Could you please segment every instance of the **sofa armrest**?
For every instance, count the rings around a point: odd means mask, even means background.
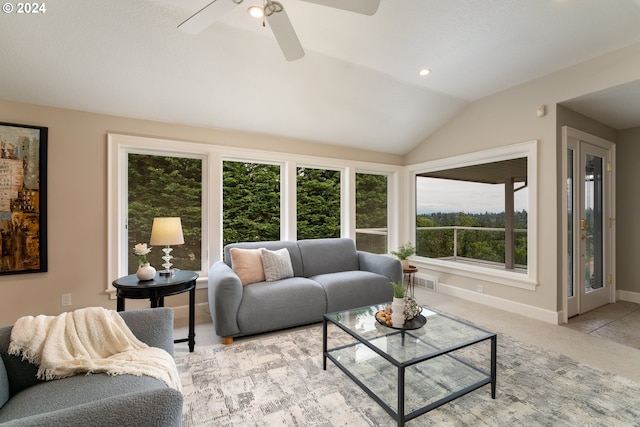
[[[119,312],[120,315],[136,337],[141,341],[152,347],[157,347],[166,350],[170,355],[174,356],[174,339],[173,335],[174,323],[174,313],[172,309],[167,307],[158,307],[160,308],[133,310],[129,311]]]
[[[83,427],[87,426],[98,427],[108,427],[112,426],[125,427],[156,426],[181,426],[182,417],[183,395],[175,389],[167,388],[143,391],[118,395],[68,408],[12,420],[2,426],[9,427],[45,427],[52,426]]]
[[[208,275],[208,299],[210,311],[217,335],[223,337],[232,337],[237,335],[241,332],[237,322],[237,313],[242,299],[243,291],[243,287],[240,279],[232,269],[225,263],[218,261],[211,266]]]
[[[362,251],[358,251],[360,270],[372,272],[388,277],[391,282],[401,282],[403,278],[402,265],[398,259],[383,255]]]

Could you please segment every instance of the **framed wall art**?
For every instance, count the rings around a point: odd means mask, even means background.
[[[43,272],[47,271],[47,206],[46,177],[48,128],[35,126],[5,123],[0,123],[0,275]]]

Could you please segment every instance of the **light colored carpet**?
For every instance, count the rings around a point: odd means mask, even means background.
[[[329,360],[326,372],[322,368],[322,326],[318,324],[310,326],[237,340],[233,345],[208,349],[199,352],[177,355],[176,360],[181,377],[185,397],[183,419],[183,426],[388,426],[396,423],[383,409]],[[409,422],[408,426],[626,426],[640,425],[640,407],[637,403],[640,385],[630,380],[582,364],[560,354],[521,342],[507,335],[498,334],[498,375],[496,400],[491,399],[488,385]],[[488,347],[479,346],[467,349],[464,355],[477,362],[487,358]],[[434,386],[424,383],[425,399]],[[434,383],[448,383],[434,372]],[[415,399],[417,392],[413,390],[408,399]],[[380,381],[387,381],[381,374]]]

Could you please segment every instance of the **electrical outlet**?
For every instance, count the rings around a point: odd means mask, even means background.
[[[479,284],[477,284],[477,292],[479,293],[483,293],[484,291],[483,285]]]
[[[61,297],[61,306],[63,307],[67,307],[72,305],[72,303],[71,294],[67,293],[68,294],[62,294]]]

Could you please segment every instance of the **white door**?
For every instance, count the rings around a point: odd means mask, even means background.
[[[614,147],[612,143],[568,128],[564,140],[566,144],[566,232],[565,236],[567,249],[565,266],[566,278],[566,306],[567,318],[581,314],[608,303],[615,301],[614,284],[614,217],[613,212],[614,178],[613,169]]]

